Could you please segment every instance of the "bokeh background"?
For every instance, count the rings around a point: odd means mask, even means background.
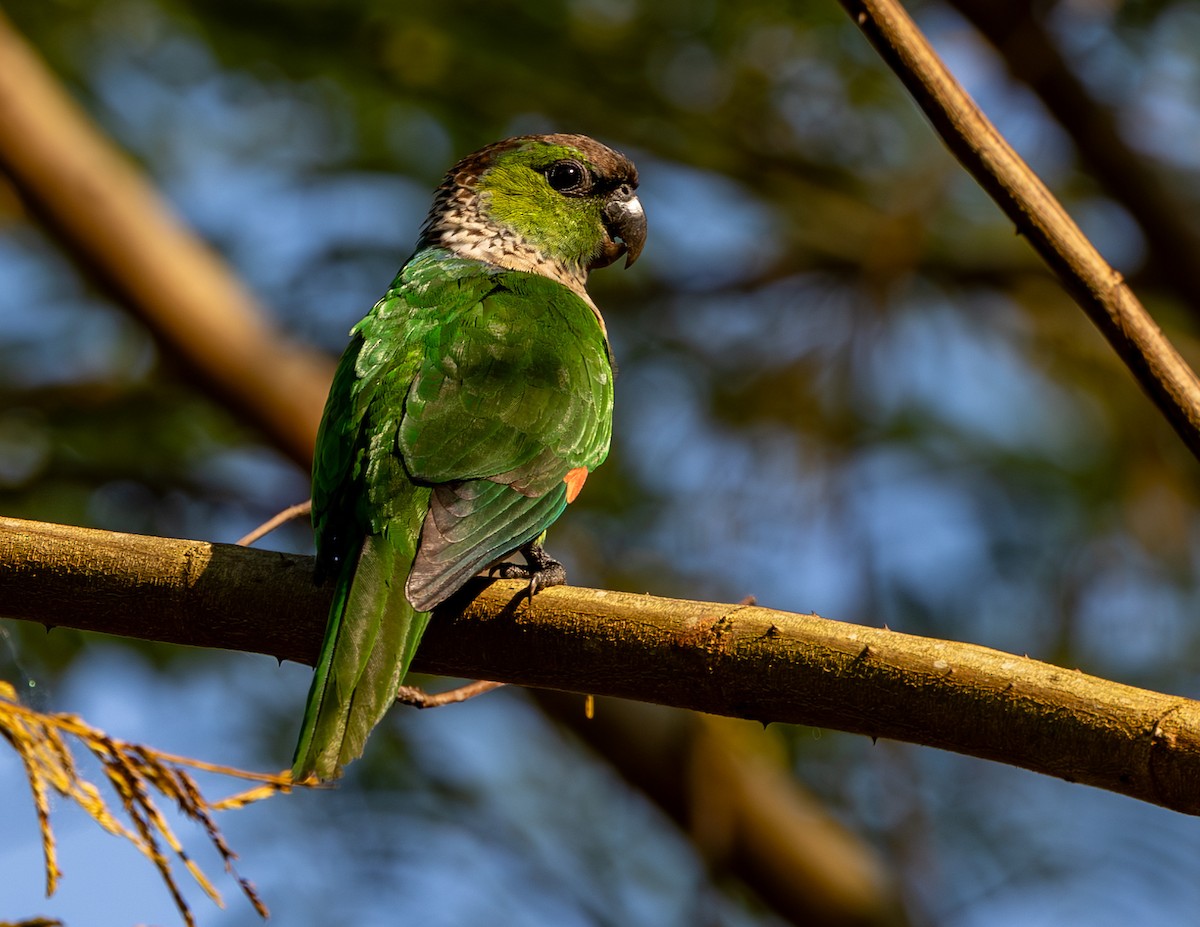
[[[282,334],[334,355],[410,250],[434,186],[454,159],[501,136],[530,131],[584,131],[628,152],[639,164],[651,238],[638,265],[592,278],[620,364],[614,454],[550,538],[576,584],[769,606],[1002,648],[1155,690],[1200,696],[1197,465],[1008,222],[954,162],[836,2],[585,0],[460,4],[366,0],[9,0],[3,10],[77,99],[260,298]],[[527,694],[509,689],[460,707],[393,714],[337,791],[293,796],[227,815],[221,823],[279,924],[707,925],[848,922],[797,915],[755,889],[721,847],[721,821],[704,821],[700,769],[664,750],[658,801],[627,767],[630,740],[602,749]],[[205,389],[32,218],[0,175],[0,511],[12,516],[228,542],[307,493],[305,472]],[[771,727],[764,755],[884,877],[878,923],[942,925],[1192,923],[1200,906],[1200,831],[1193,820],[1133,801],[982,761],[827,731]],[[1200,7],[1188,1],[914,2],[912,12],[960,79],[1195,362],[1200,321]],[[0,625],[0,669],[40,708],[78,712],[116,736],[222,762],[273,770],[287,764],[310,673],[260,657],[155,646],[6,622]],[[172,903],[146,861],[70,808],[56,808],[64,882],[55,899],[43,899],[36,823],[17,759],[0,751],[0,920],[44,914],[75,924],[177,923]],[[248,925],[258,920],[224,878],[225,911],[188,891],[202,925]],[[311,550],[307,527],[296,523],[265,542],[282,550]],[[217,870],[196,831],[180,826],[203,866]],[[678,826],[670,795],[692,806],[691,825]]]

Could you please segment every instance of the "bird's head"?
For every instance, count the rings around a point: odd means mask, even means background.
[[[636,194],[639,174],[629,158],[583,135],[553,134],[510,138],[487,147],[461,160],[445,177],[424,228],[423,243],[443,246],[457,253],[514,269],[543,273],[581,290],[589,269],[606,266],[625,254],[627,267],[639,257],[646,236],[646,218]]]

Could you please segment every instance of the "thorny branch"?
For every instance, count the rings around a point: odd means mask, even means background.
[[[1200,702],[1132,687],[976,645],[931,639],[752,606],[697,602],[568,587],[548,589],[526,604],[523,583],[480,581],[447,603],[431,622],[413,667],[419,671],[630,699],[767,722],[799,723],[938,747],[1092,785],[1191,814],[1200,813]],[[312,558],[219,544],[149,537],[0,518],[0,599],[11,617],[168,642],[257,652],[312,664],[319,651],[330,593],[312,585]]]

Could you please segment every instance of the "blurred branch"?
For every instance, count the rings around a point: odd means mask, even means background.
[[[328,359],[286,342],[266,320],[260,307],[207,247],[178,222],[155,191],[64,92],[41,61],[0,14],[0,166],[29,207],[86,268],[114,290],[122,303],[140,317],[159,341],[184,362],[189,370],[300,462],[308,460],[333,367]]]
[[[781,915],[797,925],[906,924],[896,885],[879,857],[790,775],[778,732],[757,724],[621,699],[596,699],[594,718],[584,719],[579,696],[542,689],[534,692],[538,704],[611,762],[621,774],[648,794],[692,839],[699,854],[716,871],[731,870]]]
[[[937,640],[745,605],[724,605],[570,587],[548,589],[525,607],[521,582],[478,582],[446,604],[430,625],[414,665],[419,671],[638,700],[759,721],[798,723],[916,743],[998,761],[1102,788],[1189,814],[1200,814],[1200,702],[1136,688],[970,644]],[[328,592],[313,586],[311,558],[220,544],[139,536],[0,518],[0,598],[9,617],[173,643],[243,650],[312,664],[319,650],[328,607]]]
[[[1143,158],[1128,145],[1119,130],[1117,113],[1094,97],[1071,69],[1057,44],[1038,17],[1031,0],[1012,0],[1002,4],[987,0],[950,0],[951,4],[975,26],[999,52],[1013,77],[1029,86],[1075,142],[1079,158],[1104,185],[1104,192],[1118,201],[1137,221],[1149,245],[1149,258],[1159,279],[1168,283],[1194,314],[1200,315],[1200,231],[1189,219],[1189,204],[1180,198],[1178,187],[1170,188]]]
[[[1123,280],[1090,243],[1055,198],[983,114],[943,64],[918,28],[895,0],[839,0],[913,96],[949,149],[1016,225],[1094,323],[1195,456],[1200,457],[1200,380],[1177,352]]]

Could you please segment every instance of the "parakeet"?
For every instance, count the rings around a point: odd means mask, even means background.
[[[311,495],[319,577],[333,578],[334,592],[325,637],[311,688],[293,766],[293,777],[336,778],[344,765],[362,754],[367,737],[394,701],[433,609],[480,571],[498,564],[501,575],[529,578],[528,592],[566,581],[563,568],[540,547],[545,533],[607,456],[612,431],[613,367],[604,319],[584,288],[589,271],[625,256],[628,267],[641,252],[647,231],[635,167],[625,156],[583,135],[554,134],[511,138],[488,146],[455,164],[437,191],[415,249],[384,296],[355,328],[335,375],[317,438]],[[528,567],[499,561],[520,550]]]

